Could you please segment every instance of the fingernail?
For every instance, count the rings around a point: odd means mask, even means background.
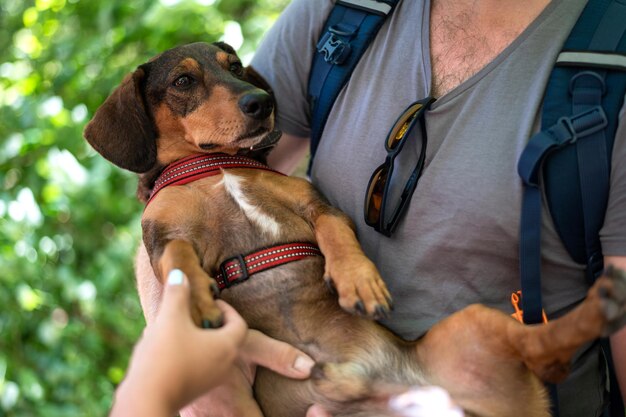
[[[168,285],[180,285],[183,283],[184,277],[183,272],[179,269],[174,269],[169,272],[167,282]]]
[[[308,357],[304,356],[298,356],[295,361],[293,365],[293,368],[303,373],[309,373],[312,368],[315,364],[313,360]]]

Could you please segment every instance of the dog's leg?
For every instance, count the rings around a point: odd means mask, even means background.
[[[324,197],[312,187],[308,181],[293,177],[274,178],[269,193],[307,221],[314,231],[316,240],[325,258],[324,278],[331,289],[338,293],[339,303],[344,310],[374,318],[381,318],[387,315],[391,307],[391,298],[386,286],[373,263],[366,257],[357,240],[351,220],[339,210],[332,207]]]
[[[329,209],[314,217],[313,223],[318,244],[325,257],[325,273],[324,278],[329,285],[334,286],[339,296],[339,304],[347,311],[376,318],[382,318],[387,315],[391,307],[391,297],[377,269],[362,251],[350,222],[344,215],[337,211]]]
[[[423,366],[430,383],[441,386],[448,390],[456,403],[478,415],[510,416],[519,415],[548,416],[546,394],[540,381],[557,382],[567,375],[572,356],[583,344],[616,330],[626,322],[626,274],[613,270],[608,270],[606,275],[598,280],[582,303],[566,315],[547,324],[533,325],[523,325],[500,311],[478,305],[471,306],[456,313],[434,326],[417,344],[417,359]]]
[[[202,268],[198,257],[191,243],[181,240],[172,240],[165,244],[163,252],[157,263],[159,270],[159,276],[166,277],[171,270],[176,268],[182,270],[188,278],[191,287],[192,307],[191,313],[195,323],[203,327],[220,327],[223,322],[222,312],[217,306],[214,299],[219,294],[219,290],[214,279],[210,278]]]
[[[592,287],[584,301],[575,309],[561,318],[544,325],[525,327],[512,331],[512,336],[520,341],[520,353],[527,366],[544,381],[553,382],[558,382],[567,376],[571,359],[576,351],[582,344],[600,337],[607,336],[623,327],[626,323],[626,272],[609,267],[605,273]]]

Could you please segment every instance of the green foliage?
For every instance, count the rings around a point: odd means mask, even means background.
[[[92,151],[82,138],[84,124],[126,73],[160,51],[182,43],[219,40],[225,32],[227,41],[233,42],[246,61],[261,36],[289,0],[121,0],[106,2],[83,0],[5,0],[0,3],[0,399],[0,416],[99,416],[107,413],[115,386],[122,380],[132,346],[144,325],[133,278],[132,261],[140,235],[139,221],[142,208],[134,197],[136,182],[134,175],[118,170]]]

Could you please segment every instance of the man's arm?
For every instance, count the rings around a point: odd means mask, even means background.
[[[268,158],[268,165],[274,169],[289,175],[292,174],[302,161],[307,154],[309,147],[309,139],[289,134],[284,133],[275,148],[273,149]]]
[[[613,360],[615,365],[615,369],[620,387],[622,399],[626,401],[626,328],[624,328],[619,331],[610,337]],[[605,266],[612,265],[621,269],[626,270],[626,256],[606,256],[604,262]]]

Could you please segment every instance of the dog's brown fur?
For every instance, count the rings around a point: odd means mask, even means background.
[[[193,295],[193,318],[198,323],[220,324],[222,315],[212,299],[218,295],[213,278],[220,263],[227,258],[286,241],[316,241],[326,258],[313,257],[265,271],[219,294],[242,314],[250,326],[308,352],[319,363],[308,381],[293,381],[261,369],[255,383],[255,395],[267,417],[302,416],[310,403],[320,403],[337,416],[388,416],[385,399],[411,385],[434,384],[444,387],[469,416],[548,416],[546,396],[540,379],[555,381],[565,377],[571,357],[580,345],[608,332],[624,322],[626,298],[626,276],[615,272],[600,279],[580,306],[566,316],[542,326],[523,326],[501,312],[478,305],[471,306],[438,323],[418,342],[405,342],[364,316],[375,317],[386,314],[390,308],[389,294],[374,265],[363,255],[348,217],[329,206],[307,181],[258,170],[234,169],[186,185],[164,188],[145,210],[142,221],[144,241],[156,274],[161,281],[172,268],[181,268],[190,279]],[[156,177],[166,165],[191,154],[205,152],[246,153],[273,129],[273,102],[256,84],[268,89],[249,69],[243,69],[233,50],[223,43],[210,45],[197,43],[172,49],[152,59],[126,78],[104,103],[85,130],[85,136],[97,151],[120,167],[141,173],[139,196],[145,201]],[[249,202],[280,225],[276,232],[247,216],[228,186],[234,180]],[[327,289],[324,278],[337,290],[338,298]],[[240,104],[251,97],[255,103],[252,109]]]

